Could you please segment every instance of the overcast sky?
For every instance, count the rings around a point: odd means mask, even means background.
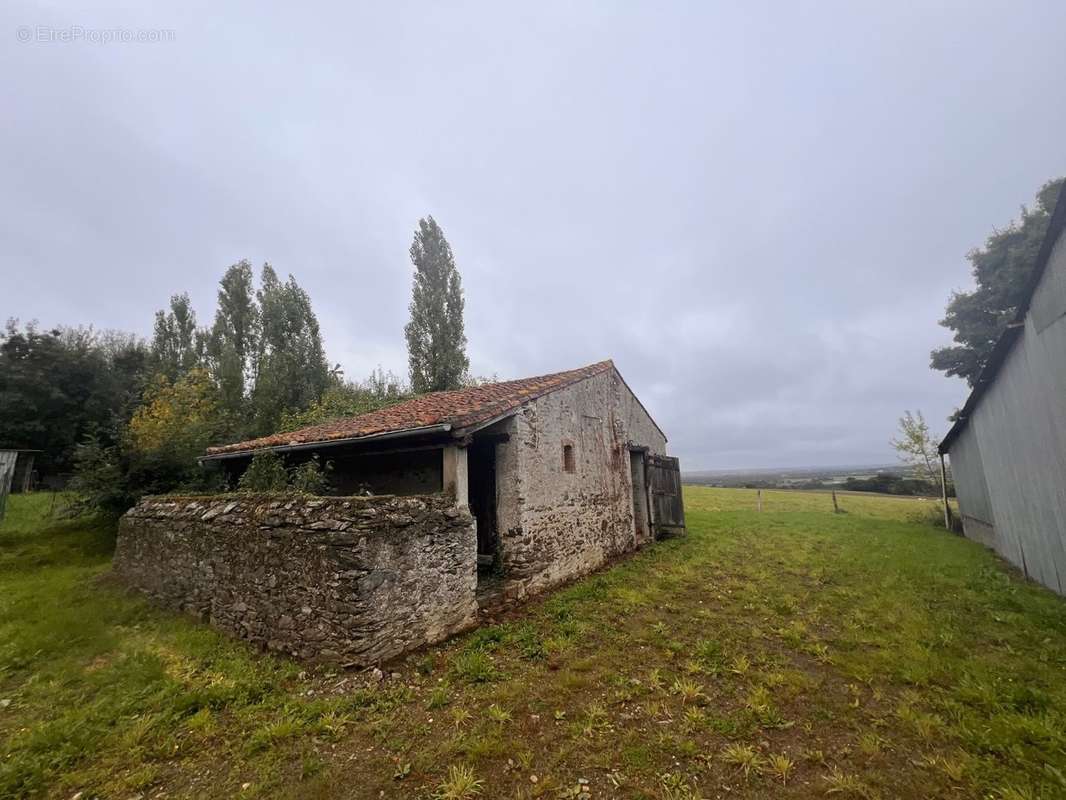
[[[187,2],[152,11],[143,2],[86,4],[6,1],[0,9],[0,165],[0,316],[150,333],[153,313],[175,292],[189,291],[203,323],[212,319],[217,279],[241,257],[292,273],[313,298],[330,358],[357,379],[378,365],[406,374],[404,338],[412,274],[407,252],[418,217],[432,213],[447,233],[462,272],[472,372],[509,378],[562,370],[610,357],[662,426],[685,469],[881,463],[895,459],[887,442],[903,409],[921,408],[942,434],[946,416],[968,394],[964,384],[928,370],[928,351],[951,338],[937,323],[951,290],[971,283],[965,253],[1014,216],[1047,178],[1066,173],[1065,2],[1015,2],[431,3],[244,4]],[[88,41],[114,28],[170,40],[151,43]]]

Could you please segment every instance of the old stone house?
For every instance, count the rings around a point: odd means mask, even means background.
[[[475,624],[479,610],[497,608],[581,575],[684,524],[677,459],[666,456],[667,438],[609,360],[566,372],[425,395],[376,412],[249,441],[211,448],[204,458],[236,473],[246,467],[254,453],[270,450],[293,460],[317,455],[333,464],[331,479],[340,497],[304,498],[227,496],[219,498],[148,498],[123,519],[116,558],[118,574],[169,604],[196,611],[223,627],[271,647],[300,655],[372,663]]]

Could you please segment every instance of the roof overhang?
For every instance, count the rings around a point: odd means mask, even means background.
[[[437,433],[447,433],[451,431],[451,425],[447,423],[371,434],[363,436],[305,442],[295,442],[290,444],[264,447],[254,449],[213,453],[198,458],[199,463],[238,458],[247,458],[263,452],[284,453],[312,450],[320,450],[339,446],[383,441]]]

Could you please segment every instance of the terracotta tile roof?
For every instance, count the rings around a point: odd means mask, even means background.
[[[467,427],[493,419],[519,407],[530,400],[614,368],[613,361],[607,360],[578,369],[541,376],[423,395],[390,407],[355,417],[338,419],[301,429],[222,446],[208,448],[207,456],[251,451],[266,448],[355,438],[449,423],[453,430]]]

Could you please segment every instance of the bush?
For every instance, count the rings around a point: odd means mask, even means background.
[[[224,489],[221,473],[202,469],[193,457],[169,447],[154,450],[142,451],[125,446],[104,446],[96,433],[90,433],[74,452],[75,474],[69,486],[74,496],[67,509],[73,515],[96,511],[118,516],[137,503],[142,496],[173,492],[212,493]]]
[[[249,466],[241,476],[238,482],[238,490],[244,492],[279,492],[287,490],[289,486],[289,476],[281,459],[273,452],[267,451],[254,455]]]
[[[327,494],[330,489],[327,474],[332,468],[331,461],[322,466],[317,454],[309,460],[287,469],[282,458],[270,451],[255,454],[250,464],[238,482],[238,492],[277,492],[294,491],[306,494],[317,495]]]
[[[330,486],[327,473],[332,470],[332,462],[327,462],[323,465],[316,454],[309,460],[294,467],[289,471],[291,488],[298,492],[315,495],[328,494]]]
[[[76,447],[73,458],[75,473],[68,487],[75,497],[68,509],[75,514],[96,510],[109,514],[120,514],[136,502],[136,498],[129,486],[121,466],[118,447],[105,447],[96,433],[92,431],[83,443]]]

